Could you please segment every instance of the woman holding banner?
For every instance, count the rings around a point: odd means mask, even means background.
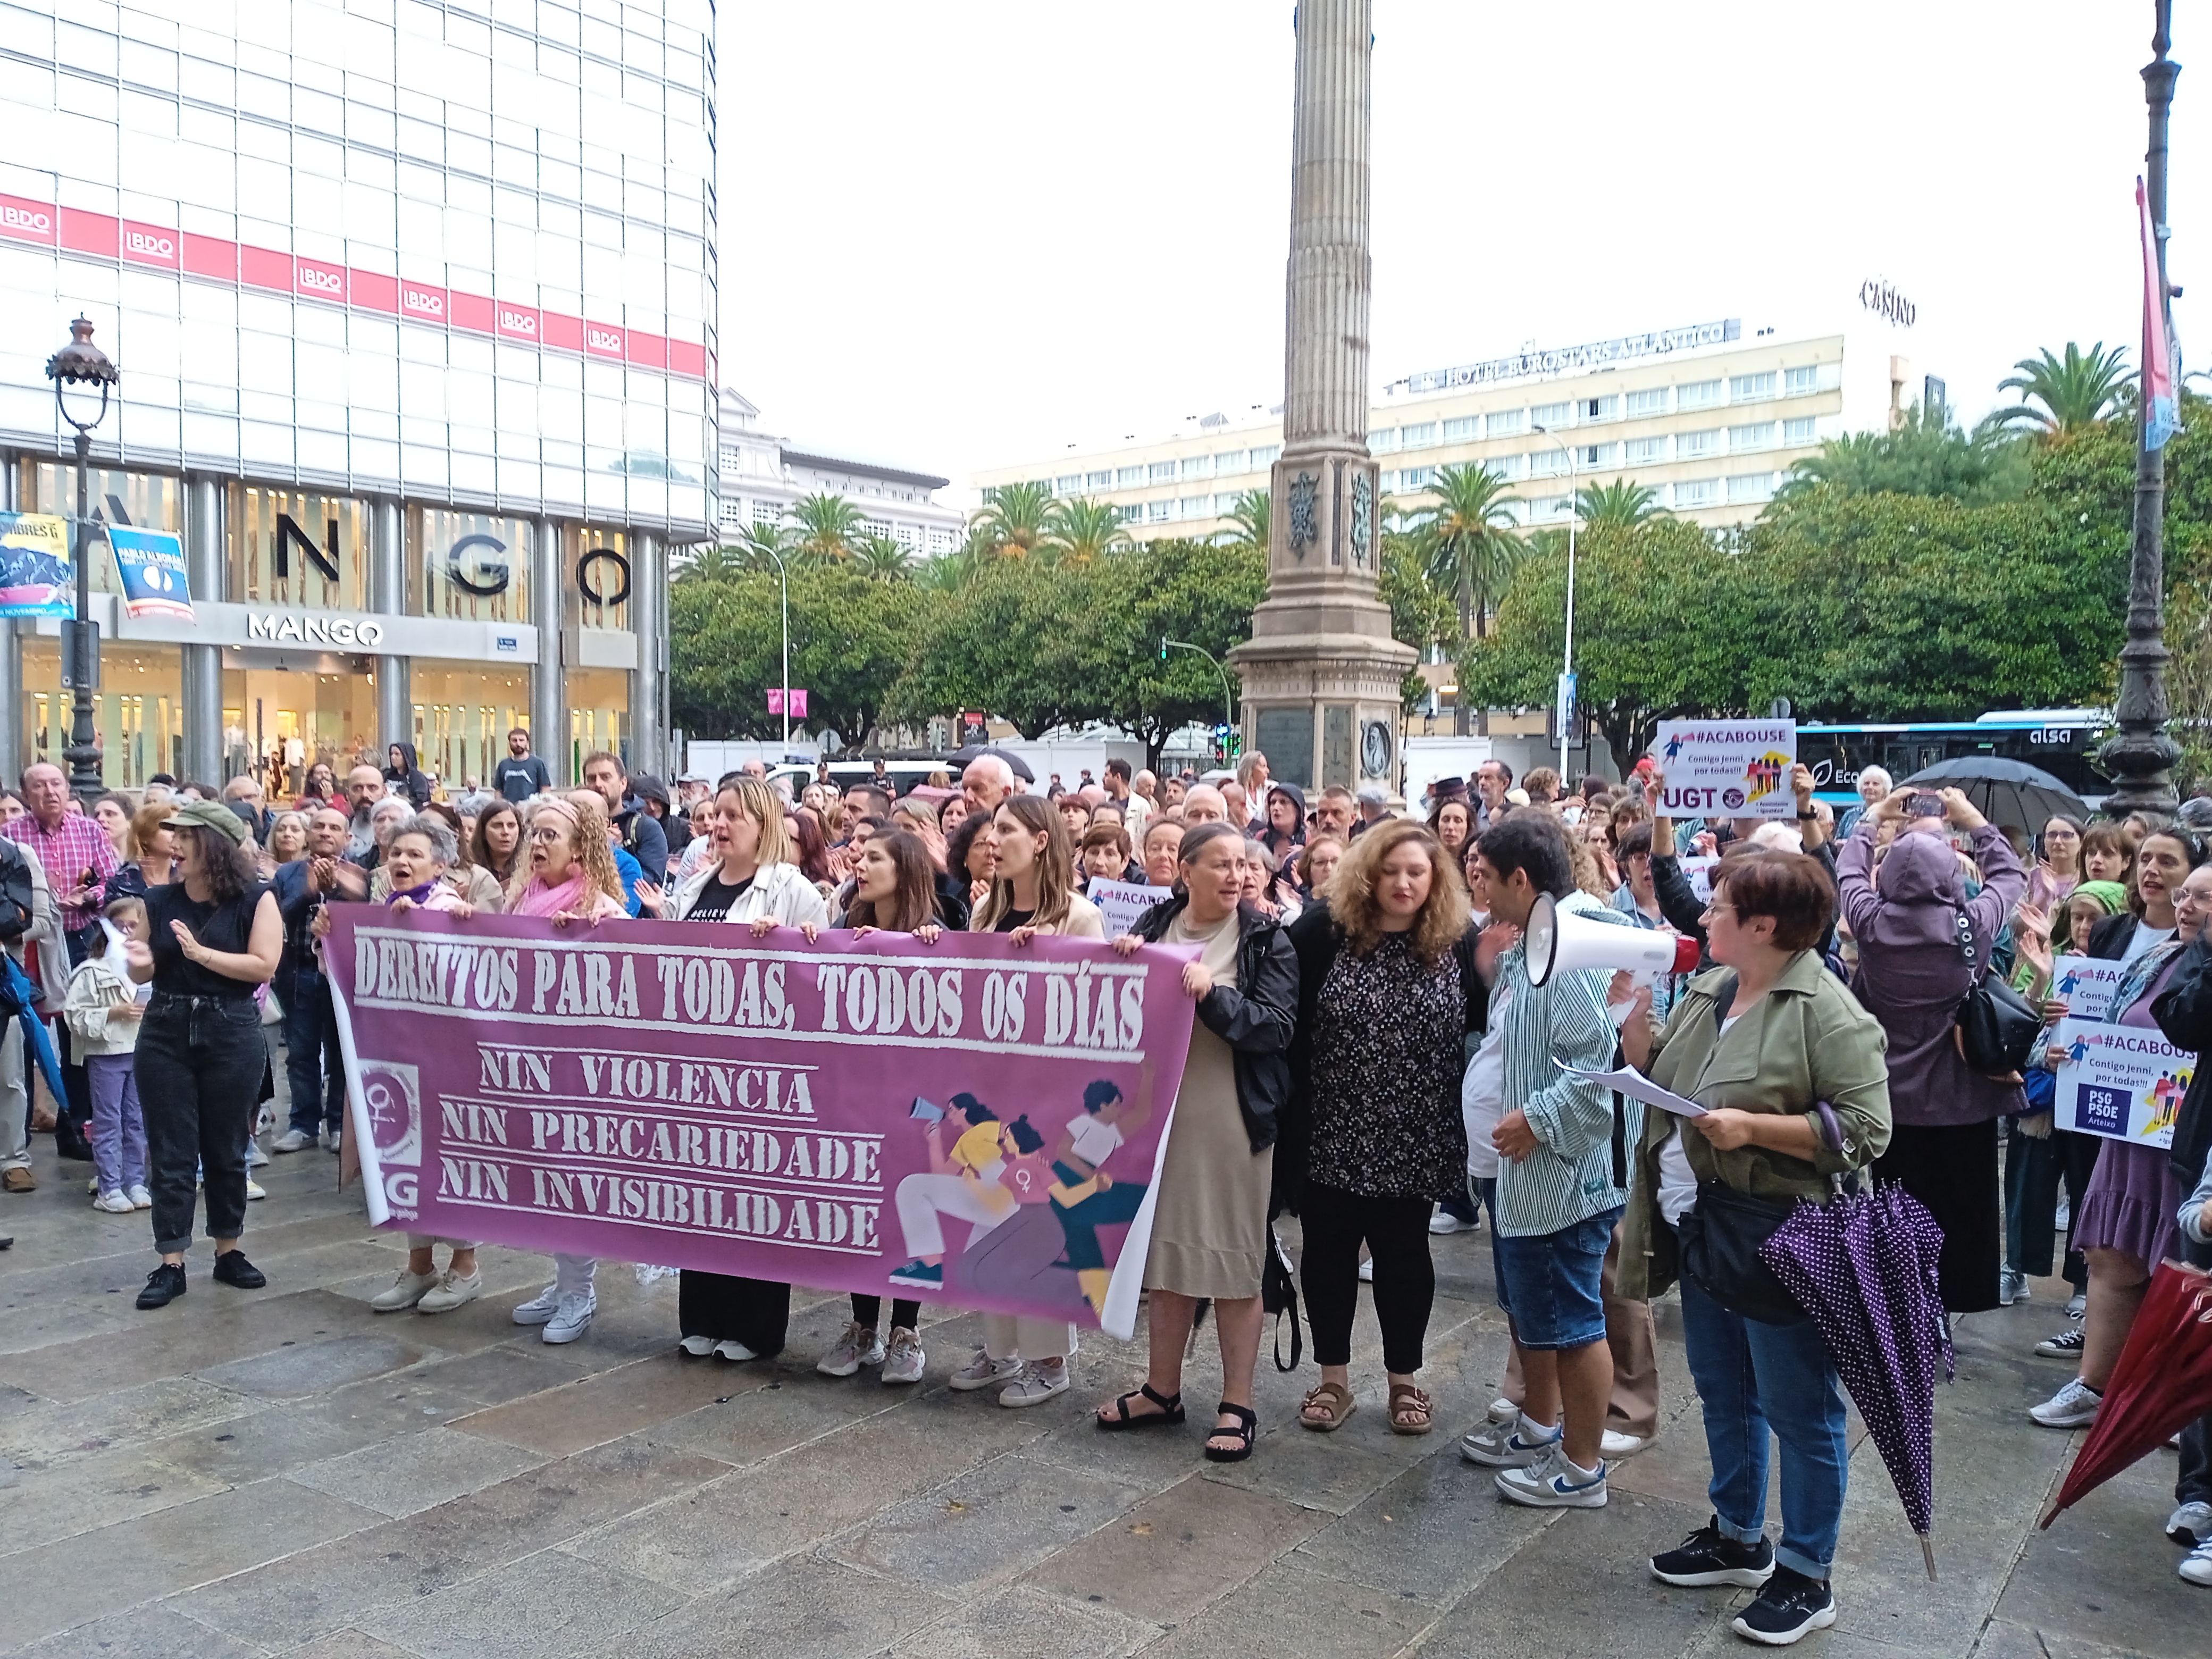
[[[626,913],[621,879],[614,863],[605,812],[587,792],[541,798],[531,811],[526,836],[527,855],[510,890],[507,915],[548,918],[557,927],[580,921],[590,924]],[[556,1253],[556,1282],[512,1311],[518,1325],[543,1327],[542,1340],[552,1345],[577,1340],[588,1328],[596,1313],[595,1258]]]
[[[2175,1249],[2175,1216],[2187,1186],[2175,1172],[2166,1148],[2105,1139],[2075,1226],[2075,1243],[2087,1255],[2089,1279],[2077,1376],[2029,1414],[2044,1426],[2069,1431],[2093,1423],[2157,1262]],[[2130,912],[2100,926],[2092,935],[2092,955],[2126,964],[2102,1017],[2108,1022],[2160,1035],[2153,1006],[2212,915],[2212,873],[2199,842],[2185,830],[2167,828],[2146,836],[2140,848]],[[2045,1059],[2056,1069],[2065,1052],[2053,1048]]]
[[[1149,1375],[1142,1386],[1097,1408],[1098,1427],[1116,1431],[1183,1423],[1181,1392],[1183,1355],[1201,1300],[1212,1299],[1222,1362],[1224,1393],[1204,1452],[1209,1462],[1241,1462],[1250,1455],[1258,1424],[1250,1403],[1262,1322],[1260,1281],[1270,1243],[1268,1218],[1278,1119],[1291,1088],[1287,1058],[1298,1001],[1297,960],[1280,925],[1243,901],[1243,832],[1217,821],[1191,827],[1180,843],[1178,892],[1150,909],[1114,945],[1125,957],[1146,942],[1196,946],[1200,954],[1183,969],[1182,985],[1197,1004],[1197,1016],[1164,1157],[1144,1279],[1149,1294]]]
[[[696,923],[743,923],[757,940],[778,927],[799,927],[811,938],[830,920],[822,892],[803,871],[780,796],[760,778],[742,775],[727,779],[714,798],[714,858],[675,891],[670,904],[671,919]],[[681,1352],[696,1358],[714,1356],[734,1363],[772,1356],[786,1344],[791,1287],[787,1284],[687,1269],[680,1274],[678,1308]]]
[[[1012,796],[997,807],[993,824],[997,852],[993,883],[970,922],[971,931],[1008,933],[1018,946],[1042,934],[1103,940],[1102,911],[1075,890],[1074,855],[1066,818],[1041,797]],[[995,1313],[983,1314],[983,1346],[950,1381],[954,1390],[966,1391],[996,1388],[998,1403],[1011,1409],[1037,1405],[1067,1392],[1070,1384],[1068,1361],[1075,1351],[1077,1333],[1073,1322]]]

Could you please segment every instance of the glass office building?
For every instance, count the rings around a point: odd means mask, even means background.
[[[107,780],[135,785],[156,770],[216,780],[250,769],[294,790],[319,759],[340,769],[403,738],[447,781],[486,773],[518,724],[560,773],[594,746],[621,748],[639,770],[665,769],[665,591],[669,548],[710,538],[714,520],[714,116],[711,0],[148,0],[136,8],[75,0],[68,8],[0,7],[0,508],[70,513],[75,473],[42,366],[82,313],[123,374],[117,402],[94,435],[93,514],[183,537],[197,613],[191,623],[124,616],[111,559],[95,547],[94,610],[105,641],[97,709]],[[55,623],[7,625],[0,766],[58,757],[70,724]]]

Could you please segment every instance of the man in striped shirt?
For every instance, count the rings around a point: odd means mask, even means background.
[[[1503,1497],[1534,1507],[1603,1507],[1607,1498],[1601,1439],[1613,1375],[1601,1297],[1602,1262],[1627,1194],[1613,1182],[1613,1107],[1607,1092],[1563,1073],[1554,1060],[1590,1071],[1610,1067],[1617,1040],[1605,1007],[1609,974],[1599,969],[1560,969],[1540,987],[1529,982],[1523,944],[1516,941],[1498,959],[1498,988],[1507,1000],[1502,1049],[1505,1111],[1493,1138],[1502,1159],[1495,1207],[1500,1295],[1513,1319],[1527,1389],[1519,1420],[1463,1444],[1469,1459],[1499,1470],[1495,1481]],[[1489,891],[1492,922],[1524,928],[1538,894],[1551,894],[1561,912],[1605,919],[1606,908],[1575,889],[1566,832],[1549,811],[1516,811],[1481,835],[1478,867]]]

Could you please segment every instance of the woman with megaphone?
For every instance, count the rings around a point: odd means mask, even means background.
[[[1654,1576],[1672,1585],[1762,1588],[1733,1624],[1739,1635],[1778,1645],[1836,1619],[1827,1580],[1840,1526],[1848,1457],[1846,1418],[1835,1365],[1816,1322],[1776,1310],[1787,1297],[1757,1259],[1754,1244],[1800,1200],[1827,1202],[1833,1178],[1872,1164],[1891,1139],[1889,1085],[1881,1026],[1826,968],[1815,947],[1836,914],[1836,891],[1820,860],[1805,854],[1752,850],[1723,861],[1702,922],[1714,969],[1689,981],[1657,1039],[1641,1000],[1620,1033],[1626,1057],[1662,1087],[1703,1107],[1700,1117],[1648,1110],[1623,1231],[1622,1294],[1655,1296],[1680,1277],[1686,1358],[1700,1398],[1712,1467],[1713,1521],[1650,1562]],[[1764,1536],[1769,1426],[1781,1441],[1783,1534],[1778,1547]]]

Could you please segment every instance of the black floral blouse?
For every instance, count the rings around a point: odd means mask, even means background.
[[[1448,951],[1432,969],[1412,951],[1406,933],[1389,933],[1364,957],[1340,949],[1318,995],[1313,1055],[1311,1180],[1363,1196],[1437,1199],[1465,1188],[1468,1153],[1460,1101],[1466,1009],[1457,957]]]

